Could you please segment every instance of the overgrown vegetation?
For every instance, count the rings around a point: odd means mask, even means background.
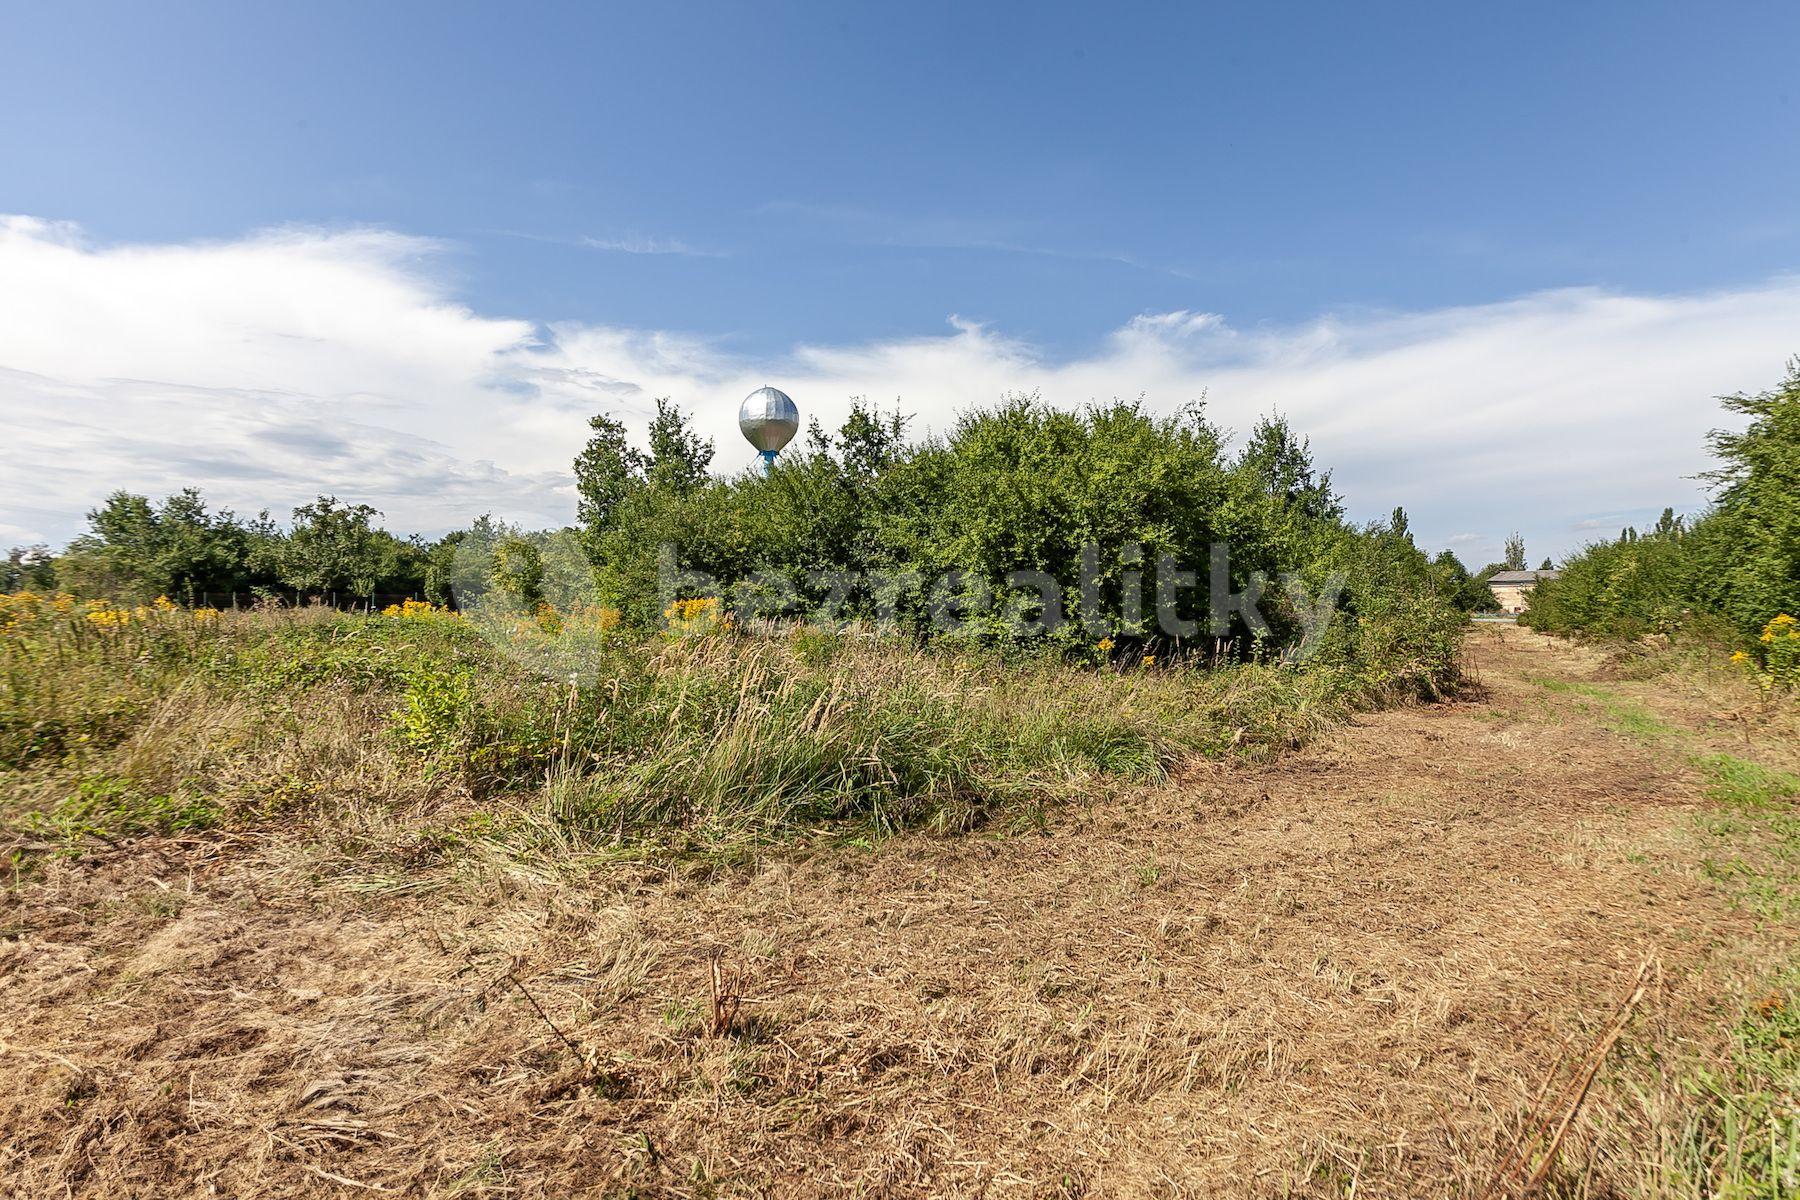
[[[649,639],[623,631],[612,609],[548,610],[498,626],[416,602],[372,619],[320,609],[218,613],[160,604],[130,608],[26,593],[0,601],[0,787],[15,800],[9,820],[52,842],[282,815],[354,799],[416,809],[472,804],[521,822],[520,834],[613,843],[672,838],[689,848],[718,850],[819,829],[854,837],[921,823],[954,829],[1108,786],[1106,780],[1153,779],[1187,756],[1259,753],[1300,742],[1379,694],[1379,679],[1253,664],[1204,674],[1143,664],[1098,670],[968,648],[954,654],[798,625],[780,637],[743,634],[697,616]]]
[[[0,770],[38,830],[64,839],[274,815],[356,792],[400,804],[515,799],[553,834],[621,842],[666,835],[717,848],[827,827],[859,836],[923,822],[950,829],[1127,778],[1155,777],[1183,758],[1295,745],[1355,707],[1440,694],[1456,677],[1468,573],[1415,547],[1404,515],[1356,528],[1304,444],[1279,420],[1262,421],[1235,456],[1196,408],[1165,418],[1122,403],[1071,414],[1020,398],[965,417],[947,437],[907,444],[904,420],[857,406],[834,436],[820,429],[772,475],[709,476],[712,449],[663,401],[641,451],[605,416],[578,460],[581,528],[537,535],[485,519],[436,543],[400,540],[376,527],[374,510],[325,498],[296,510],[290,528],[213,512],[190,490],[157,505],[121,492],[91,515],[92,532],[59,557],[17,556],[18,592],[0,599]],[[1029,599],[1068,618],[1024,632],[1013,619]],[[265,598],[251,611],[219,611],[203,601],[246,589]],[[1021,571],[1062,586],[1060,597],[1011,590]],[[1241,602],[1214,615],[1221,594]]]
[[[1261,420],[1235,456],[1196,407],[1164,418],[1118,402],[1071,414],[1021,396],[963,417],[946,436],[908,444],[902,419],[857,406],[835,436],[814,425],[805,447],[772,471],[719,480],[705,474],[713,452],[670,406],[660,406],[648,455],[628,446],[616,421],[596,417],[594,436],[576,465],[582,497],[582,542],[594,565],[597,596],[638,629],[654,629],[671,598],[667,581],[671,562],[741,616],[782,618],[828,608],[837,618],[882,621],[926,642],[940,637],[942,606],[959,605],[958,638],[989,645],[1040,644],[1070,657],[1091,659],[1099,646],[1116,659],[1200,653],[1209,660],[1270,660],[1291,653],[1302,637],[1307,607],[1341,585],[1325,659],[1430,693],[1450,679],[1470,588],[1467,572],[1431,561],[1412,543],[1404,513],[1362,529],[1347,523],[1328,474],[1315,469],[1307,444],[1278,419]],[[1010,618],[1038,598],[1008,584],[1021,574],[1055,580],[1063,600],[1060,626],[1021,639]],[[1231,590],[1257,589],[1266,629],[1212,608],[1208,572],[1221,551],[1228,559]],[[1155,620],[1157,574],[1162,567],[1193,573],[1170,606],[1196,633],[1177,635]]]
[[[1616,541],[1591,545],[1562,564],[1559,578],[1538,583],[1522,621],[1548,632],[1615,638],[1637,638],[1652,633],[1695,634],[1736,644],[1740,663],[1762,676],[1765,687],[1791,687],[1796,681],[1793,661],[1800,656],[1800,635],[1790,639],[1794,614],[1800,614],[1800,360],[1794,360],[1780,386],[1760,394],[1723,397],[1725,410],[1747,419],[1742,431],[1716,431],[1710,441],[1720,465],[1706,476],[1716,488],[1713,507],[1690,523],[1667,509],[1653,530],[1625,529]]]

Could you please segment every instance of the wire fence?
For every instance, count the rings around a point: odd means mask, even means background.
[[[287,589],[259,589],[254,591],[236,592],[197,591],[181,598],[191,607],[233,610],[270,606],[289,607],[327,607],[346,612],[379,612],[389,606],[426,599],[422,592],[355,595],[333,591],[316,593]]]

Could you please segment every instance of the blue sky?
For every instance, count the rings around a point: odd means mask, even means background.
[[[1169,406],[1205,389],[1234,417],[1283,402],[1266,384],[1221,396],[1212,376],[1288,360],[1326,331],[1358,360],[1472,312],[1504,315],[1530,296],[1697,304],[1778,290],[1800,258],[1800,89],[1790,67],[1800,8],[1778,5],[1269,5],[1118,7],[1059,5],[308,5],[12,5],[0,59],[0,209],[42,223],[24,237],[117,265],[135,247],[203,254],[288,232],[325,256],[415,284],[423,307],[460,306],[534,344],[528,370],[497,389],[510,397],[553,369],[538,415],[588,408],[569,381],[604,375],[630,415],[663,380],[637,356],[574,359],[581,341],[687,346],[691,403],[719,406],[740,377],[807,372],[809,346],[853,356],[859,370],[816,377],[901,400],[941,426],[936,393],[981,401],[925,367],[944,348],[970,350],[968,330],[1027,387],[1089,362],[1118,367],[1111,392]],[[1772,383],[1800,338],[1784,307],[1765,338],[1686,356],[1696,411],[1668,424],[1667,493],[1551,496],[1519,516],[1529,535],[1560,552],[1592,522],[1698,499],[1682,481],[1717,392]],[[495,438],[446,418],[402,376],[311,392],[325,408],[379,392],[374,428],[432,441],[459,464],[482,463]],[[1504,523],[1439,483],[1399,496],[1372,458],[1358,512],[1405,502],[1431,538],[1497,545]],[[0,367],[97,388],[77,367],[46,371],[45,338],[150,339],[78,295],[61,296],[62,325],[0,343]],[[494,460],[493,506],[550,521],[568,499],[563,449]],[[1208,348],[1184,351],[1189,374],[1132,376],[1119,339],[1165,314],[1214,314]],[[0,534],[66,536],[84,503],[0,496]],[[196,463],[111,449],[112,482],[154,490]],[[155,384],[252,393],[269,389],[156,358]],[[57,440],[17,378],[0,414],[48,451]],[[37,283],[21,269],[0,277],[0,303],[43,312]],[[336,487],[382,490],[381,474],[335,476],[324,461],[291,472]],[[261,334],[308,337],[318,322],[299,301]],[[1445,364],[1445,404],[1507,404],[1505,391],[1461,399],[1469,381]],[[421,526],[457,519],[398,499],[388,507]],[[921,348],[887,379],[874,369],[903,347]],[[125,354],[105,379],[149,375]],[[186,292],[167,304],[183,309],[217,310]],[[1359,443],[1339,438],[1358,483]],[[1598,333],[1622,319],[1610,311],[1589,317]]]

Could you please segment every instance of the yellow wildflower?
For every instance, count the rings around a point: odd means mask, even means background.
[[[1765,692],[1800,688],[1800,620],[1787,613],[1780,613],[1767,623],[1759,639],[1766,649],[1762,651],[1757,669],[1759,683]]]
[[[731,629],[733,622],[730,614],[722,613],[717,597],[699,597],[673,600],[664,611],[664,618],[672,632],[691,634],[707,633],[719,629]]]
[[[451,617],[455,615],[448,608],[435,605],[428,601],[407,599],[401,603],[389,605],[382,610],[382,616],[411,620],[427,620]]]
[[[118,628],[129,624],[133,615],[127,610],[116,608],[105,601],[89,601],[85,607],[85,618],[89,624],[102,628]]]
[[[1101,639],[1096,645],[1096,649],[1102,653],[1108,653],[1114,648],[1115,642],[1109,635]]]
[[[691,622],[701,617],[709,615],[716,610],[718,602],[715,597],[699,597],[686,599],[675,599],[665,611],[665,617],[672,621]]]

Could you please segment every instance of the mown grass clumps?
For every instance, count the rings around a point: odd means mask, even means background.
[[[485,623],[434,610],[369,618],[314,609],[211,614],[156,608],[101,627],[75,606],[47,603],[0,634],[0,774],[8,824],[60,842],[281,817],[334,804],[383,804],[402,809],[461,803],[514,814],[560,837],[619,843],[652,838],[714,848],[822,830],[855,837],[922,825],[949,830],[1133,780],[1153,780],[1191,756],[1264,753],[1306,741],[1379,690],[1346,669],[1301,670],[1276,664],[1237,664],[1214,669],[1075,666],[1054,656],[920,648],[908,641],[802,626],[750,635],[723,623],[649,637],[623,634],[603,613]]]
[[[1800,981],[1800,968],[1788,972],[1774,987],[1750,1001],[1732,1032],[1730,1050],[1716,1069],[1699,1073],[1693,1085],[1706,1101],[1706,1118],[1688,1131],[1688,1152],[1677,1160],[1700,1164],[1694,1181],[1711,1185],[1710,1191],[1696,1193],[1756,1200],[1775,1200],[1800,1194]]]
[[[1720,807],[1700,817],[1708,852],[1700,865],[1706,877],[1723,886],[1735,905],[1770,921],[1787,921],[1800,907],[1800,815],[1793,806],[1800,795],[1800,777],[1728,754],[1708,754],[1695,760],[1707,780],[1706,796]]]
[[[1784,812],[1800,794],[1800,776],[1727,754],[1712,754],[1698,761],[1708,778],[1707,798],[1730,808],[1755,813]]]
[[[1725,1026],[1703,1043],[1660,1049],[1638,1047],[1618,1085],[1624,1100],[1602,1120],[1600,1141],[1612,1179],[1603,1187],[1584,1186],[1581,1175],[1593,1172],[1568,1170],[1546,1194],[1554,1196],[1636,1196],[1691,1200],[1786,1200],[1800,1192],[1800,1029],[1800,967],[1792,966],[1730,1003]]]
[[[1743,1003],[1721,1051],[1682,1081],[1692,1100],[1657,1164],[1666,1193],[1768,1200],[1800,1194],[1800,954],[1783,938],[1777,965]],[[1728,754],[1711,754],[1695,760],[1707,779],[1707,797],[1720,807],[1700,820],[1706,853],[1701,872],[1725,891],[1735,906],[1756,916],[1771,932],[1786,929],[1800,905],[1800,817],[1794,806],[1800,795],[1800,776]]]

